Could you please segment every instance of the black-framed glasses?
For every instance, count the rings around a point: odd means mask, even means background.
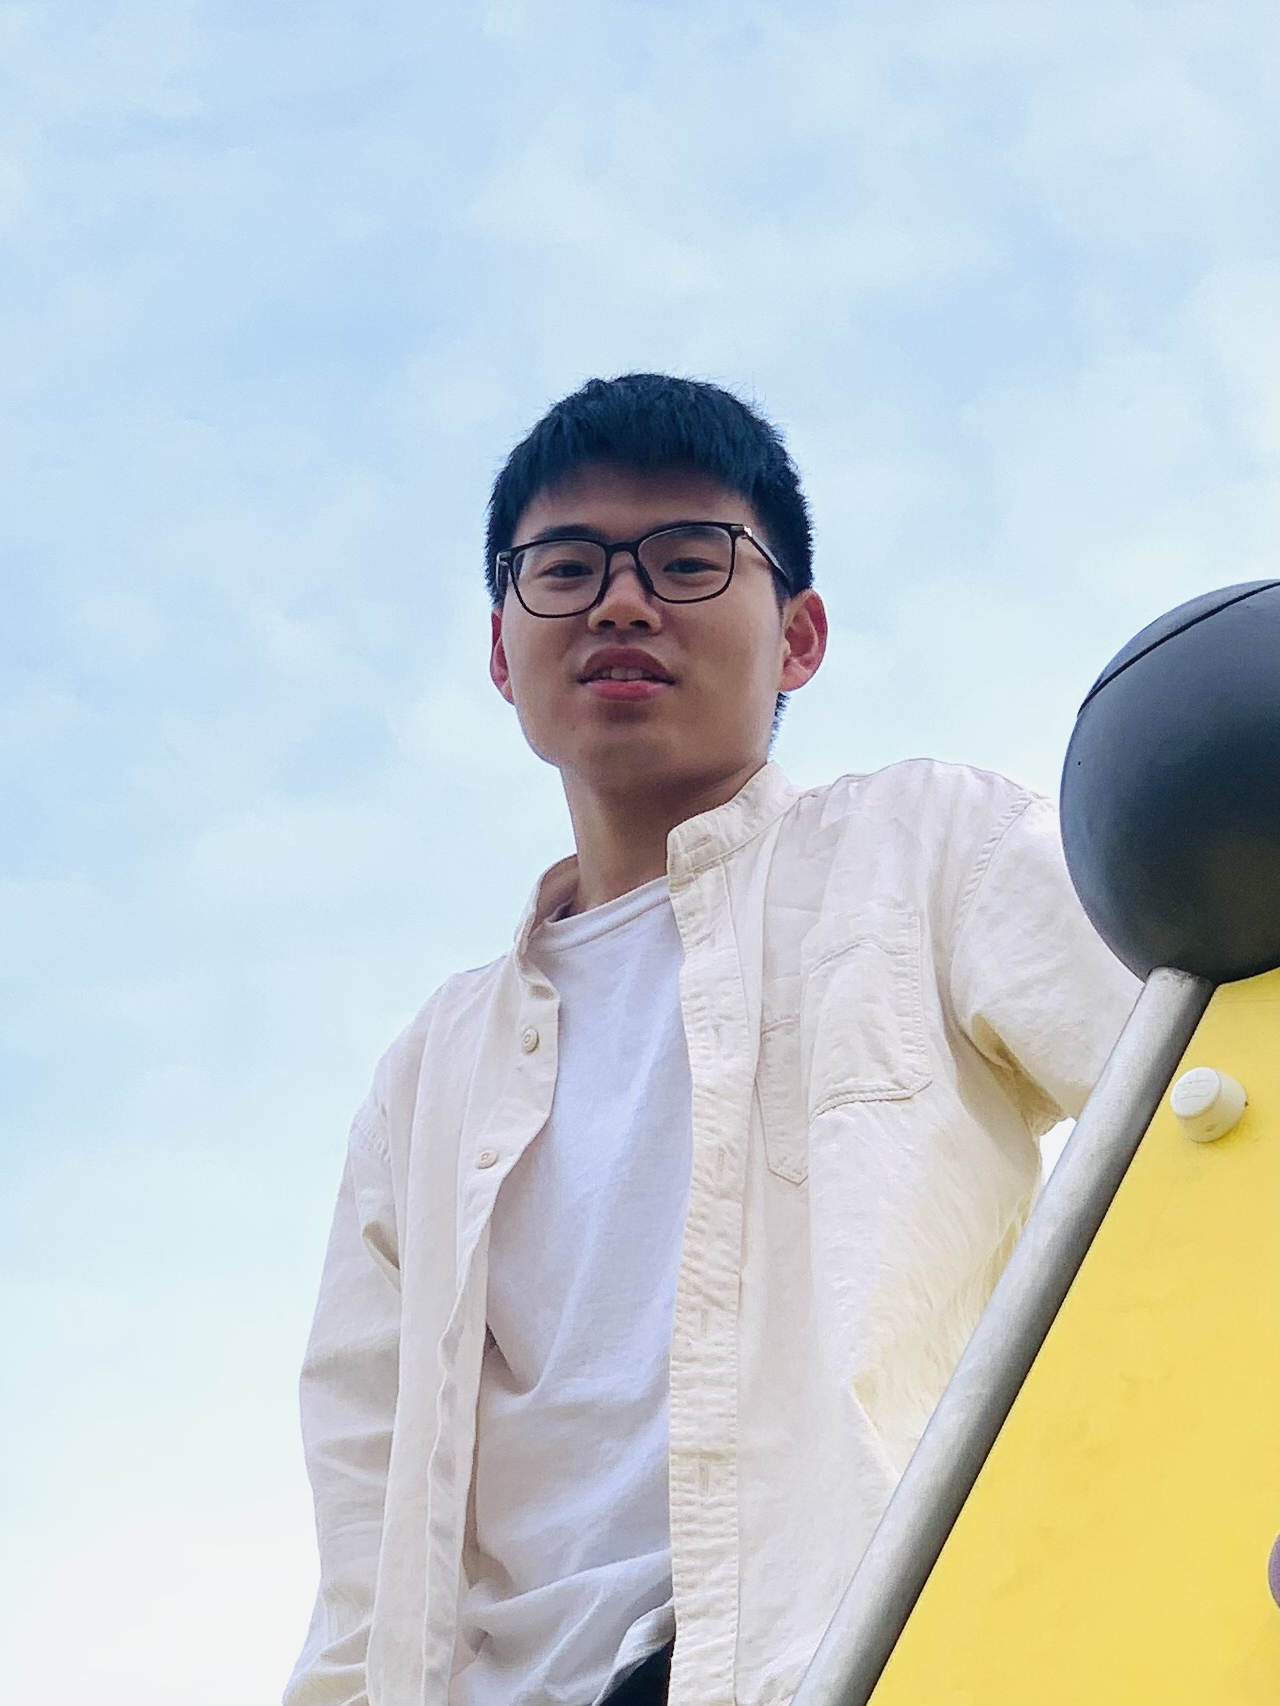
[[[584,535],[565,533],[499,552],[495,558],[500,593],[510,581],[522,606],[532,615],[549,619],[585,614],[605,598],[616,554],[631,555],[639,580],[650,595],[665,603],[688,604],[710,600],[726,592],[735,571],[738,541],[744,539],[757,550],[790,594],[791,582],[775,555],[750,527],[735,523],[684,521],[657,528],[632,541],[604,542]]]

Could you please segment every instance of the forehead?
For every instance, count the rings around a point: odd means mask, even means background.
[[[689,469],[642,470],[606,463],[590,463],[574,469],[559,482],[538,492],[521,513],[513,533],[516,544],[552,530],[580,528],[616,539],[633,538],[654,527],[681,520],[734,521],[758,527],[759,522],[748,500],[711,476]]]

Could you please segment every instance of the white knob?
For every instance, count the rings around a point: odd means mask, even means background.
[[[1247,1099],[1245,1090],[1233,1077],[1209,1067],[1198,1067],[1183,1074],[1173,1086],[1169,1104],[1185,1134],[1197,1142],[1211,1142],[1227,1134],[1237,1125],[1246,1107]]]

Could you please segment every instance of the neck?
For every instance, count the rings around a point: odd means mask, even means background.
[[[561,772],[575,837],[579,869],[578,886],[570,909],[575,913],[587,911],[667,873],[667,835],[679,824],[729,801],[763,765],[758,760],[727,776],[616,794],[592,785],[579,775]]]

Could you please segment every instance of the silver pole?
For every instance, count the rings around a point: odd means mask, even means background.
[[[1213,985],[1190,974],[1164,968],[1153,970],[866,1550],[791,1706],[865,1706],[1211,997]]]

